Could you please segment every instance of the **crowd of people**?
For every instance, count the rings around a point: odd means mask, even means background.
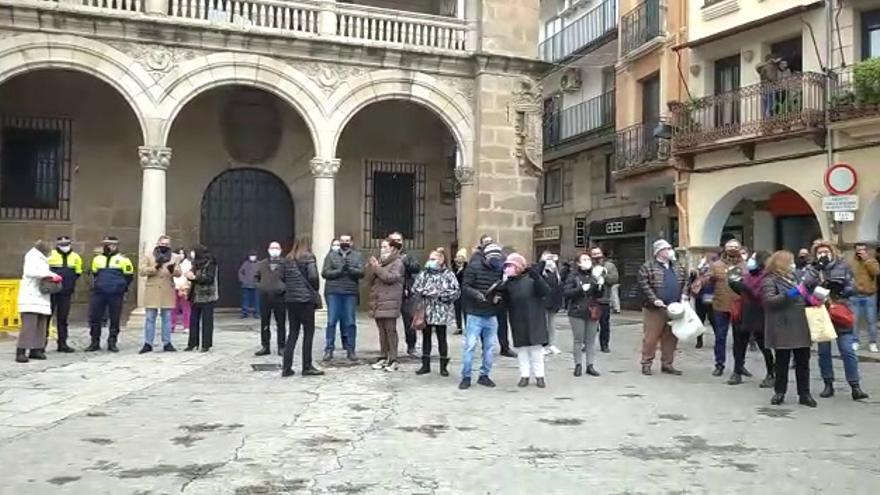
[[[378,330],[380,355],[371,367],[390,372],[399,369],[397,320],[402,320],[407,354],[422,361],[416,375],[430,374],[433,342],[437,341],[440,375],[449,376],[448,330],[453,324],[463,335],[460,390],[472,386],[474,357],[479,342],[483,354],[476,383],[494,388],[491,376],[495,352],[518,359],[521,386],[546,387],[544,355],[559,353],[554,318],[563,310],[571,323],[573,375],[598,377],[597,350],[610,353],[610,318],[613,290],[620,280],[617,268],[597,246],[578,256],[573,263],[560,264],[558,254],[545,252],[531,265],[521,253],[507,252],[489,236],[483,236],[473,251],[461,250],[450,261],[444,248],[433,249],[423,265],[404,249],[404,236],[395,232],[382,241],[377,256],[366,256],[354,246],[349,234],[334,240],[320,270],[309,239],[298,239],[286,256],[279,242],[271,242],[263,259],[252,251],[237,271],[242,292],[241,318],[260,318],[260,346],[256,356],[270,355],[274,318],[277,352],[282,358],[282,376],[293,376],[294,353],[302,331],[301,374],[307,376],[324,374],[311,362],[317,310],[327,304],[327,321],[323,362],[333,361],[338,327],[346,359],[357,362],[357,310],[362,283],[369,291],[368,308]],[[639,268],[638,287],[643,297],[642,374],[651,375],[658,345],[663,374],[682,375],[673,364],[678,341],[671,327],[676,305],[692,304],[701,322],[708,319],[715,335],[713,376],[723,376],[727,359],[727,333],[733,333],[733,369],[727,384],[738,385],[753,375],[744,364],[749,345],[761,350],[766,368],[761,388],[775,388],[771,403],[781,404],[787,391],[790,363],[793,359],[800,404],[816,407],[809,389],[809,359],[813,342],[807,308],[829,307],[837,344],[854,400],[868,398],[860,386],[858,359],[860,315],[867,320],[870,351],[877,352],[876,287],[880,266],[864,244],[855,245],[855,258],[848,263],[832,243],[818,239],[810,250],[749,253],[735,238],[726,242],[720,254],[708,253],[690,273],[677,259],[673,246],[662,238],[652,244],[653,257]],[[140,257],[138,269],[119,250],[119,240],[106,236],[101,253],[93,258],[88,271],[92,278],[89,308],[90,344],[84,351],[100,351],[103,322],[110,322],[106,350],[116,353],[122,301],[136,275],[143,278],[144,340],[140,353],[153,352],[157,320],[161,319],[161,342],[165,352],[175,352],[171,337],[181,315],[183,328],[189,332],[186,351],[208,352],[213,345],[214,308],[218,298],[218,262],[206,246],[173,250],[168,236],[160,236],[153,250]],[[15,360],[44,359],[50,318],[54,315],[58,331],[57,351],[74,352],[67,342],[71,298],[83,273],[83,258],[71,250],[71,238],[59,237],[53,250],[41,240],[25,255],[19,300],[22,323]],[[818,343],[819,366],[825,385],[820,397],[831,397],[835,392],[830,340]]]

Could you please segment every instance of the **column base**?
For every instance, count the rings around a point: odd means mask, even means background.
[[[143,329],[145,321],[145,308],[139,307],[135,307],[131,312],[128,317],[128,318],[121,326],[123,330],[139,329]]]

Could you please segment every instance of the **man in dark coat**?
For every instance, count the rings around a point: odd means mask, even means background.
[[[401,309],[401,317],[403,321],[405,333],[405,339],[407,346],[407,355],[413,358],[419,358],[420,354],[416,352],[417,337],[417,333],[412,327],[412,321],[414,316],[417,300],[412,294],[412,288],[415,277],[421,270],[421,266],[416,258],[410,254],[402,247],[400,251],[399,256],[404,265],[405,271],[403,298]],[[399,232],[394,232],[389,237],[390,240],[404,246],[404,236]]]
[[[677,339],[671,330],[666,309],[668,305],[677,302],[686,302],[687,298],[686,272],[683,267],[675,262],[675,253],[671,245],[661,238],[653,243],[654,258],[646,262],[639,270],[638,283],[643,296],[643,311],[644,333],[641,362],[643,375],[651,375],[658,342],[661,347],[661,371],[666,374],[681,375],[681,372],[673,367],[673,362]]]
[[[488,244],[474,254],[465,272],[462,287],[464,310],[467,315],[465,338],[462,360],[462,380],[458,388],[463,390],[470,388],[473,357],[478,339],[482,340],[483,355],[478,383],[488,387],[496,386],[489,377],[492,366],[494,347],[498,337],[498,323],[497,316],[500,297],[491,297],[490,291],[502,279],[503,257],[501,247],[495,244]]]
[[[601,310],[601,314],[599,322],[600,327],[599,336],[600,350],[604,353],[610,353],[610,329],[611,297],[612,287],[619,282],[619,273],[616,265],[607,259],[600,247],[593,247],[590,251],[590,255],[598,278],[600,277],[604,282],[602,295],[598,298],[598,303]]]
[[[338,250],[334,247],[325,259],[322,271],[322,277],[326,280],[325,294],[328,310],[327,326],[325,337],[325,352],[322,360],[327,361],[332,360],[335,343],[336,327],[339,323],[342,344],[346,351],[348,359],[354,362],[357,358],[355,350],[356,342],[356,310],[359,288],[359,281],[364,277],[365,269],[364,259],[360,251],[353,248],[351,235],[343,235],[339,237],[340,243]]]

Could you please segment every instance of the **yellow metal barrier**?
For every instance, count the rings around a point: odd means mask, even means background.
[[[17,307],[18,291],[20,281],[17,279],[0,279],[0,331],[15,331],[19,330],[21,326],[21,322]]]

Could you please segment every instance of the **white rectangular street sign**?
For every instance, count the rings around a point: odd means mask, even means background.
[[[837,195],[835,196],[826,196],[822,198],[822,207],[824,212],[829,212],[858,211],[858,195]]]
[[[841,222],[851,222],[855,220],[855,212],[849,211],[835,211],[833,215],[834,221]]]

